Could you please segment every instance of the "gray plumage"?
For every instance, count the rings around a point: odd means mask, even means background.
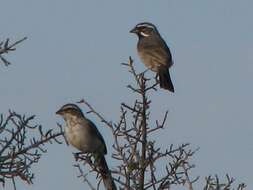
[[[172,83],[169,71],[169,69],[173,64],[172,57],[169,49],[167,45],[163,39],[160,35],[157,29],[154,25],[150,23],[144,22],[145,23],[140,23],[135,26],[136,27],[129,32],[133,33],[137,34],[137,35],[139,39],[137,45],[137,51],[140,58],[145,65],[147,67],[158,74],[160,85],[160,87],[168,90],[172,92],[174,92],[174,87]]]
[[[84,153],[91,153],[95,154],[98,159],[97,162],[99,172],[101,175],[107,190],[116,190],[116,187],[112,178],[111,173],[106,162],[104,155],[107,154],[107,150],[105,142],[102,136],[93,122],[84,116],[83,112],[81,110],[77,105],[73,104],[66,104],[59,109],[56,114],[60,115],[65,119],[66,124],[64,132],[67,142],[79,150]]]
[[[102,136],[93,122],[86,118],[79,107],[78,107],[74,104],[67,104],[63,106],[57,112],[57,114],[62,115],[66,123],[65,130],[65,136],[68,142],[69,143],[84,153],[98,153],[104,156],[107,152],[106,146],[104,140]]]

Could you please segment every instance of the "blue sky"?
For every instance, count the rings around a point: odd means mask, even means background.
[[[1,24],[0,40],[8,37],[12,40],[18,40],[27,35],[28,40],[18,46],[18,50],[7,56],[13,64],[7,68],[0,64],[0,81],[1,101],[0,113],[6,113],[10,108],[20,113],[31,114],[36,114],[38,123],[42,124],[45,129],[56,128],[56,122],[64,122],[54,114],[57,109],[65,103],[77,101],[84,98],[109,120],[117,120],[119,115],[119,108],[121,101],[130,102],[133,97],[131,93],[125,86],[131,81],[130,76],[120,64],[132,56],[138,69],[143,71],[144,67],[140,62],[136,53],[136,46],[137,38],[128,31],[138,22],[149,21],[155,24],[171,49],[175,63],[171,71],[176,93],[172,94],[162,90],[150,95],[153,101],[152,118],[161,118],[165,110],[169,110],[168,128],[159,135],[160,143],[164,145],[174,143],[191,142],[193,147],[201,147],[192,161],[197,165],[193,175],[205,176],[211,174],[225,175],[227,173],[248,184],[248,189],[253,188],[251,163],[253,158],[252,125],[253,41],[252,10],[253,2],[249,0],[238,1],[234,0],[193,0],[189,1],[175,0],[166,1],[162,0],[152,1],[138,0],[120,1],[114,0],[101,2],[96,0],[77,1],[58,0],[52,1],[48,0],[40,1],[16,1],[12,0],[1,2],[0,12]],[[72,156],[73,148],[62,145],[49,145],[48,152],[34,168],[36,178],[33,185],[18,184],[19,189],[37,190],[48,189],[84,189],[85,185],[81,180],[76,177],[77,173],[76,169],[72,167],[74,160]],[[94,121],[105,138],[110,154],[111,150],[110,131],[106,128],[93,116],[88,116]],[[107,156],[108,162],[113,164],[109,156]],[[196,184],[197,189],[201,188]]]

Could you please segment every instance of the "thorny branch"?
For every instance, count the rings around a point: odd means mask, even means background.
[[[78,153],[74,153],[74,156],[77,162],[80,162],[74,165],[78,170],[80,174],[79,173],[78,177],[83,179],[83,181],[87,183],[90,188],[91,189],[99,189],[100,185],[102,181],[101,175],[99,175],[100,173],[99,167],[98,167],[94,157],[94,155],[90,154]],[[89,173],[96,173],[96,177],[98,180],[97,187],[95,188],[92,184],[88,179],[87,177]],[[85,174],[82,168],[83,167],[90,168],[90,171],[86,173]]]
[[[83,181],[86,182],[91,190],[95,190],[97,189],[93,187],[93,186],[87,178],[87,175],[89,174],[85,174],[80,165],[79,164],[75,164],[74,167],[78,168],[80,175],[79,174],[78,178],[83,178]],[[87,160],[83,160],[85,161]],[[83,162],[85,163],[87,162]]]
[[[206,183],[204,187],[204,190],[225,190],[236,189],[232,187],[235,181],[235,179],[230,177],[227,173],[226,177],[226,181],[224,182],[220,182],[220,180],[218,176],[216,174],[215,177],[209,176],[205,178]],[[237,187],[236,190],[242,190],[246,188],[246,185],[244,183],[240,183]]]
[[[151,101],[148,97],[148,94],[156,90],[157,82],[145,77],[145,72],[138,73],[134,68],[133,61],[130,56],[128,63],[123,63],[123,65],[127,67],[134,79],[135,83],[127,86],[132,92],[138,95],[138,98],[134,101],[132,105],[122,103],[120,108],[121,114],[119,121],[115,123],[107,120],[99,113],[84,99],[78,102],[86,105],[89,110],[87,113],[92,113],[103,123],[110,129],[114,140],[112,158],[119,164],[111,170],[115,182],[117,182],[119,189],[126,189],[130,190],[139,189],[151,189],[156,190],[171,189],[172,186],[179,185],[184,186],[190,190],[194,189],[193,185],[200,177],[191,177],[190,172],[196,166],[191,163],[191,159],[198,149],[192,150],[189,143],[185,143],[177,146],[170,144],[166,150],[162,150],[157,144],[156,132],[165,128],[166,123],[168,116],[168,111],[164,114],[164,118],[160,121],[150,122],[150,115]],[[90,155],[83,155],[81,160],[85,162],[86,169],[90,172],[84,173],[80,165],[76,165],[80,173],[80,175],[88,184],[91,189],[94,189],[87,178],[87,174],[94,172],[99,176],[99,172],[96,168],[94,161]],[[206,185],[204,190],[213,190],[220,184],[212,178],[210,176],[206,181]],[[229,190],[234,181],[228,178],[230,181],[224,187],[228,189],[222,188],[219,188],[223,190]],[[244,184],[240,184],[236,190],[242,190],[246,187]],[[96,187],[99,189],[100,179]]]
[[[4,54],[6,54],[12,51],[14,51],[17,49],[15,48],[16,46],[17,45],[27,39],[27,37],[26,37],[22,38],[22,39],[15,42],[11,44],[10,45],[10,41],[8,37],[5,41],[1,41],[0,44],[0,57],[1,61],[6,65],[4,66],[7,66],[11,64],[3,55]]]
[[[11,111],[9,111],[9,114],[5,120],[3,114],[0,115],[0,173],[0,182],[4,186],[7,180],[11,180],[14,186],[14,189],[16,189],[15,180],[18,178],[31,184],[35,174],[31,171],[31,167],[33,164],[38,162],[42,155],[46,150],[44,147],[45,144],[55,142],[61,144],[58,138],[64,133],[59,125],[59,132],[53,133],[52,129],[45,132],[42,130],[42,126],[32,124],[35,116],[26,117]]]

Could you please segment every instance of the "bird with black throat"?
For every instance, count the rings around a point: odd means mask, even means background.
[[[138,24],[130,31],[130,33],[134,33],[138,36],[137,51],[139,56],[141,60],[147,68],[157,73],[159,80],[160,87],[169,91],[174,92],[174,87],[170,76],[169,69],[173,64],[172,56],[169,48],[166,43],[161,36],[156,27],[154,24],[147,22],[143,22]]]
[[[77,149],[83,153],[92,153],[94,156],[100,174],[103,180],[105,186],[107,190],[115,190],[117,189],[115,185],[106,161],[104,156],[107,154],[107,150],[105,142],[103,137],[93,122],[86,117],[85,116],[82,111],[77,105],[73,104],[64,104],[55,114],[62,116],[65,122],[64,134],[67,142]]]

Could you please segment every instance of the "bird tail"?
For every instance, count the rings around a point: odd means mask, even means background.
[[[99,160],[98,168],[103,180],[103,182],[105,186],[106,190],[117,190],[116,186],[112,177],[111,173],[109,169],[106,161],[104,156],[101,156]]]
[[[174,87],[172,83],[169,71],[167,68],[163,68],[159,69],[158,73],[160,85],[161,88],[166,89],[172,92],[174,92]]]

